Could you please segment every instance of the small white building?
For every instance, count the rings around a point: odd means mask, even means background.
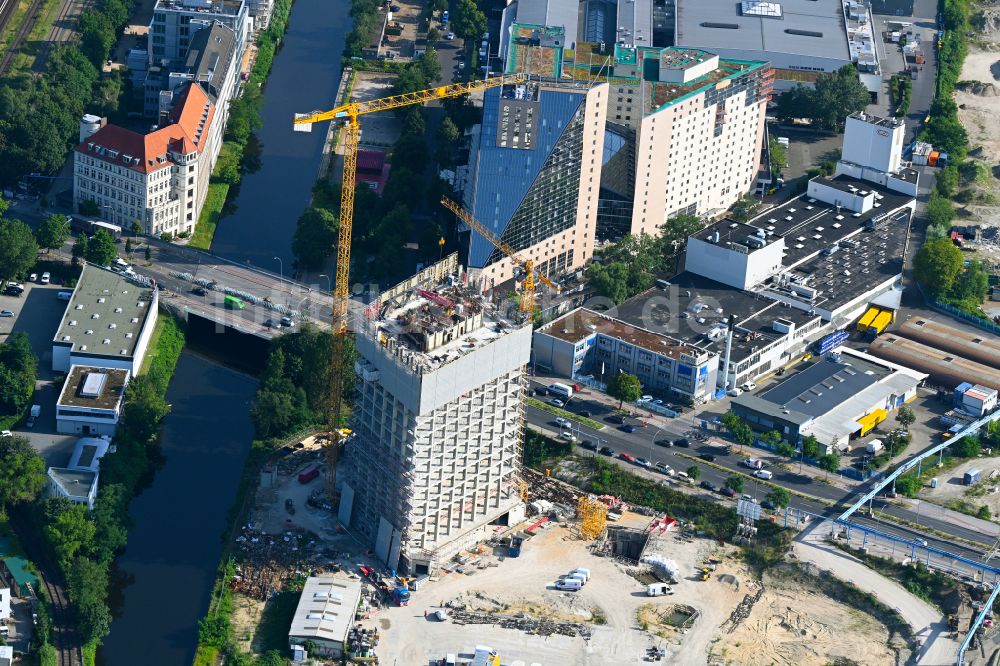
[[[6,645],[4,646],[0,646],[0,666],[12,666],[14,662],[13,646]]]
[[[0,623],[6,622],[11,616],[11,589],[3,587],[5,588],[0,588]]]
[[[100,438],[82,438],[77,441],[67,467],[62,468],[50,467],[48,471],[49,484],[48,491],[50,496],[67,498],[76,503],[84,504],[92,510],[97,496],[99,472],[99,460],[110,450],[110,440],[105,437]]]
[[[74,365],[67,377],[56,405],[56,431],[61,434],[97,435],[110,437],[114,435],[123,408],[124,392],[130,376],[128,370]]]
[[[137,374],[147,349],[157,319],[158,291],[154,288],[134,283],[121,274],[92,265],[85,265],[53,340],[52,355],[52,369],[57,372],[69,373],[73,365],[129,370],[130,376]]]
[[[353,624],[361,595],[361,585],[359,581],[330,575],[311,576],[306,580],[291,626],[288,639],[290,647],[303,645],[308,641],[315,645],[314,655],[339,659],[344,653],[350,628]]]

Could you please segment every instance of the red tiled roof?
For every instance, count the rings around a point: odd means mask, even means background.
[[[360,172],[370,172],[374,174],[381,174],[386,156],[385,152],[380,151],[362,150],[358,150],[357,155],[357,164],[356,169]]]
[[[106,125],[76,148],[79,152],[144,173],[149,173],[171,165],[166,156],[168,151],[181,153],[202,152],[216,110],[201,87],[195,83],[190,83],[181,95],[170,116],[171,124],[154,131],[144,136],[116,125]],[[111,152],[117,152],[113,158]]]

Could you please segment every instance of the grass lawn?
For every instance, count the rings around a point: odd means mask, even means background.
[[[16,34],[23,23],[27,16],[27,11],[30,6],[30,0],[20,0],[17,4],[12,17],[5,31],[0,36],[0,54],[5,53],[8,48],[13,41]]]
[[[203,208],[193,234],[188,244],[192,247],[206,250],[210,248],[230,187],[227,183],[210,183]]]
[[[7,77],[12,78],[28,72],[33,66],[36,58],[58,14],[61,4],[61,0],[45,0],[42,6],[39,19],[23,42],[17,56],[12,61]],[[13,32],[7,39],[13,42]],[[7,30],[13,30],[10,26]]]
[[[529,405],[561,417],[574,421],[591,428],[599,430],[605,428],[604,424],[589,418],[581,416],[547,403],[541,401],[534,398],[528,397],[525,402]]]
[[[143,374],[147,373],[154,357],[161,336],[165,325],[163,315],[157,317],[157,320],[150,338],[147,348],[147,353],[144,358],[138,374]]]
[[[218,663],[219,655],[218,648],[199,645],[196,654],[193,666],[214,666]]]

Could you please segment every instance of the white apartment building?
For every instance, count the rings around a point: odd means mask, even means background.
[[[766,62],[721,60],[718,55],[695,49],[657,48],[616,45],[613,50],[607,119],[609,136],[605,144],[605,176],[602,181],[602,210],[614,208],[613,200],[631,202],[630,221],[627,203],[614,220],[601,219],[601,237],[612,237],[626,233],[658,235],[660,225],[681,213],[712,217],[724,211],[752,188],[759,169],[767,100],[771,91],[772,73]]]
[[[101,207],[101,218],[129,230],[136,221],[146,234],[193,232],[206,195],[210,176],[222,144],[222,122],[216,126],[216,108],[198,83],[188,83],[176,96],[175,106],[166,119],[170,123],[144,136],[114,125],[104,125],[91,134],[94,126],[85,119],[81,124],[81,141],[74,152],[74,205],[91,200]]]
[[[356,436],[348,444],[348,477],[341,490],[339,519],[374,542],[376,557],[388,567],[416,574],[431,573],[458,552],[490,537],[496,525],[514,525],[524,517],[517,472],[521,455],[525,366],[530,358],[531,322],[510,319],[475,290],[466,287],[454,254],[384,295],[357,336],[359,391],[353,428]]]

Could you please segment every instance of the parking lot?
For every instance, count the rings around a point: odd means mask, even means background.
[[[41,413],[33,428],[27,429],[22,425],[14,430],[30,439],[34,447],[45,459],[48,465],[65,465],[71,452],[76,437],[56,434],[55,421],[55,406],[61,387],[63,378],[52,371],[52,340],[65,310],[66,302],[57,298],[58,292],[67,288],[53,284],[43,285],[24,282],[25,292],[19,297],[0,295],[0,309],[13,311],[14,317],[0,318],[0,342],[5,341],[9,335],[22,332],[27,334],[32,349],[38,358],[36,390],[33,404],[42,405]]]

